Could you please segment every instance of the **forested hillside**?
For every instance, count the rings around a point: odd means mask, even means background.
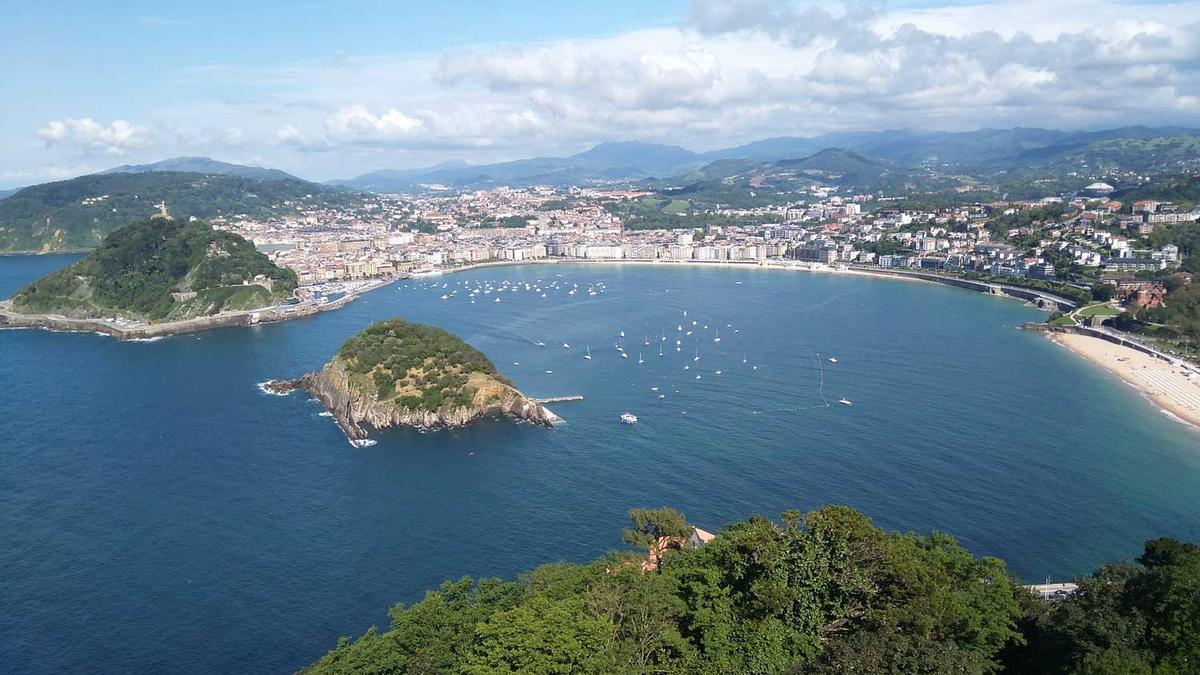
[[[650,563],[644,555],[617,552],[588,564],[546,564],[512,582],[495,579],[449,581],[414,605],[393,607],[389,631],[371,630],[354,642],[345,639],[307,671],[314,673],[985,673],[994,672],[1185,673],[1200,668],[1200,549],[1171,540],[1150,541],[1136,564],[1119,563],[1102,567],[1071,596],[1051,602],[1038,598],[1011,579],[1002,560],[973,557],[948,536],[883,532],[860,513],[845,507],[828,507],[805,514],[785,513],[780,524],[758,516],[726,526],[711,542],[698,547],[689,540],[695,530],[671,509],[633,510],[625,541],[651,549]]]
[[[135,220],[149,217],[157,211],[156,204],[164,200],[172,214],[179,219],[194,217],[204,219],[242,214],[256,218],[295,212],[303,204],[351,204],[358,198],[355,194],[298,180],[262,180],[238,176],[156,171],[152,172],[98,174],[24,188],[0,201],[0,251],[47,251],[95,248],[108,232]]]
[[[120,316],[152,320],[189,318],[231,310],[254,309],[286,300],[297,285],[295,273],[277,266],[245,239],[229,232],[215,230],[203,221],[186,222],[156,218],[132,223],[109,234],[98,249],[77,262],[34,282],[14,295],[14,308],[22,312],[59,314],[78,318]]]

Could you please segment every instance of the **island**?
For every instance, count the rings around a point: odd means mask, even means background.
[[[276,265],[250,242],[236,234],[214,229],[204,221],[179,222],[165,215],[131,223],[108,235],[98,249],[76,262],[29,284],[0,306],[0,326],[94,331],[121,336],[147,336],[140,333],[162,334],[162,329],[138,330],[167,325],[169,332],[186,332],[223,324],[213,317],[252,320],[252,312],[293,302],[297,281],[293,271]]]
[[[291,380],[274,380],[261,385],[269,393],[286,394],[298,389],[311,393],[327,408],[353,445],[370,445],[366,428],[409,426],[424,430],[461,427],[480,417],[498,415],[513,417],[548,427],[562,420],[539,402],[525,396],[500,374],[486,356],[450,332],[435,327],[395,318],[378,322],[346,341],[322,369]]]

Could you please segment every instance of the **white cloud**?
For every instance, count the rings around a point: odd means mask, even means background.
[[[336,141],[361,142],[402,142],[420,135],[424,130],[424,122],[395,108],[388,109],[378,114],[371,113],[365,105],[352,105],[338,109],[324,119],[324,128],[329,138]]]
[[[604,37],[563,39],[533,43],[480,45],[434,53],[338,57],[260,68],[216,64],[180,72],[176,86],[203,84],[205,90],[241,93],[141,115],[150,130],[120,120],[104,125],[85,118],[51,122],[37,133],[47,144],[100,154],[117,154],[146,148],[152,138],[155,152],[233,147],[274,157],[276,163],[340,173],[381,166],[432,163],[451,156],[483,161],[576,151],[601,140],[642,139],[705,149],[776,135],[811,135],[829,131],[892,128],[972,129],[987,126],[1101,127],[1128,124],[1196,124],[1200,110],[1200,2],[1146,3],[1129,0],[998,0],[963,6],[890,9],[882,2],[858,0],[847,5],[779,0],[696,0],[690,16],[676,26],[624,32]]]
[[[101,124],[90,118],[67,118],[60,121],[51,121],[44,127],[36,131],[36,135],[48,145],[70,147],[82,153],[93,153],[100,152],[111,155],[122,155],[132,149],[146,146],[149,141],[148,132],[143,128],[120,118],[107,125]]]

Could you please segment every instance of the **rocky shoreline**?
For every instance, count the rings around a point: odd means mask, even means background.
[[[348,374],[336,361],[332,361],[319,371],[307,373],[299,378],[290,380],[273,380],[260,385],[266,393],[283,395],[302,389],[317,398],[332,415],[353,446],[365,445],[368,435],[367,428],[378,429],[401,426],[408,426],[423,430],[450,429],[464,426],[479,418],[489,416],[508,416],[546,427],[561,423],[562,419],[543,405],[510,386],[496,381],[478,391],[472,405],[444,410],[415,410],[400,408],[390,402],[379,402],[371,392],[363,392],[352,386]]]

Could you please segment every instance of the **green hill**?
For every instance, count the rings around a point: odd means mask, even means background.
[[[149,320],[175,320],[215,314],[223,311],[256,309],[285,301],[296,287],[296,277],[293,271],[277,266],[249,242],[236,234],[215,230],[204,221],[185,221],[156,218],[134,222],[107,235],[98,249],[72,265],[45,276],[19,291],[13,298],[14,309],[24,313],[55,314],[78,318],[119,316]]]
[[[434,411],[473,405],[479,391],[491,388],[497,382],[506,387],[510,385],[486,356],[453,334],[433,326],[407,322],[401,319],[391,319],[373,324],[346,342],[337,352],[335,360],[350,376],[355,384],[373,393],[379,402],[391,401],[400,408]]]
[[[0,201],[0,251],[49,251],[94,248],[110,232],[133,220],[150,217],[156,212],[155,204],[164,200],[175,218],[194,217],[204,219],[242,214],[252,217],[268,217],[295,212],[304,205],[351,205],[359,198],[357,194],[298,180],[262,180],[237,176],[153,171],[154,172],[97,174],[23,188]]]
[[[947,535],[885,532],[850,507],[829,506],[804,515],[788,511],[778,523],[758,516],[726,526],[708,543],[696,546],[700,534],[672,509],[632,510],[624,541],[648,549],[648,554],[614,553],[588,564],[559,563],[542,566],[511,582],[494,579],[448,581],[411,606],[395,605],[387,632],[369,631],[353,643],[345,638],[306,673],[923,673],[1194,673],[1200,656],[1200,548],[1168,539],[1148,541],[1138,562],[1103,566],[1072,595],[1051,601],[1041,599],[1013,580],[1000,559],[974,557]]]
[[[1105,170],[1135,171],[1156,174],[1193,171],[1200,167],[1200,137],[1193,134],[1142,138],[1114,138],[1061,146],[1050,146],[1024,152],[1003,161],[1004,165],[1014,169],[1050,168],[1060,171],[1085,169],[1093,172]]]
[[[138,165],[121,165],[99,173],[105,174],[118,173],[175,172],[186,172],[216,175],[229,175],[262,180],[290,180],[301,181],[297,177],[282,170],[228,163],[205,157],[175,157],[153,163]]]

